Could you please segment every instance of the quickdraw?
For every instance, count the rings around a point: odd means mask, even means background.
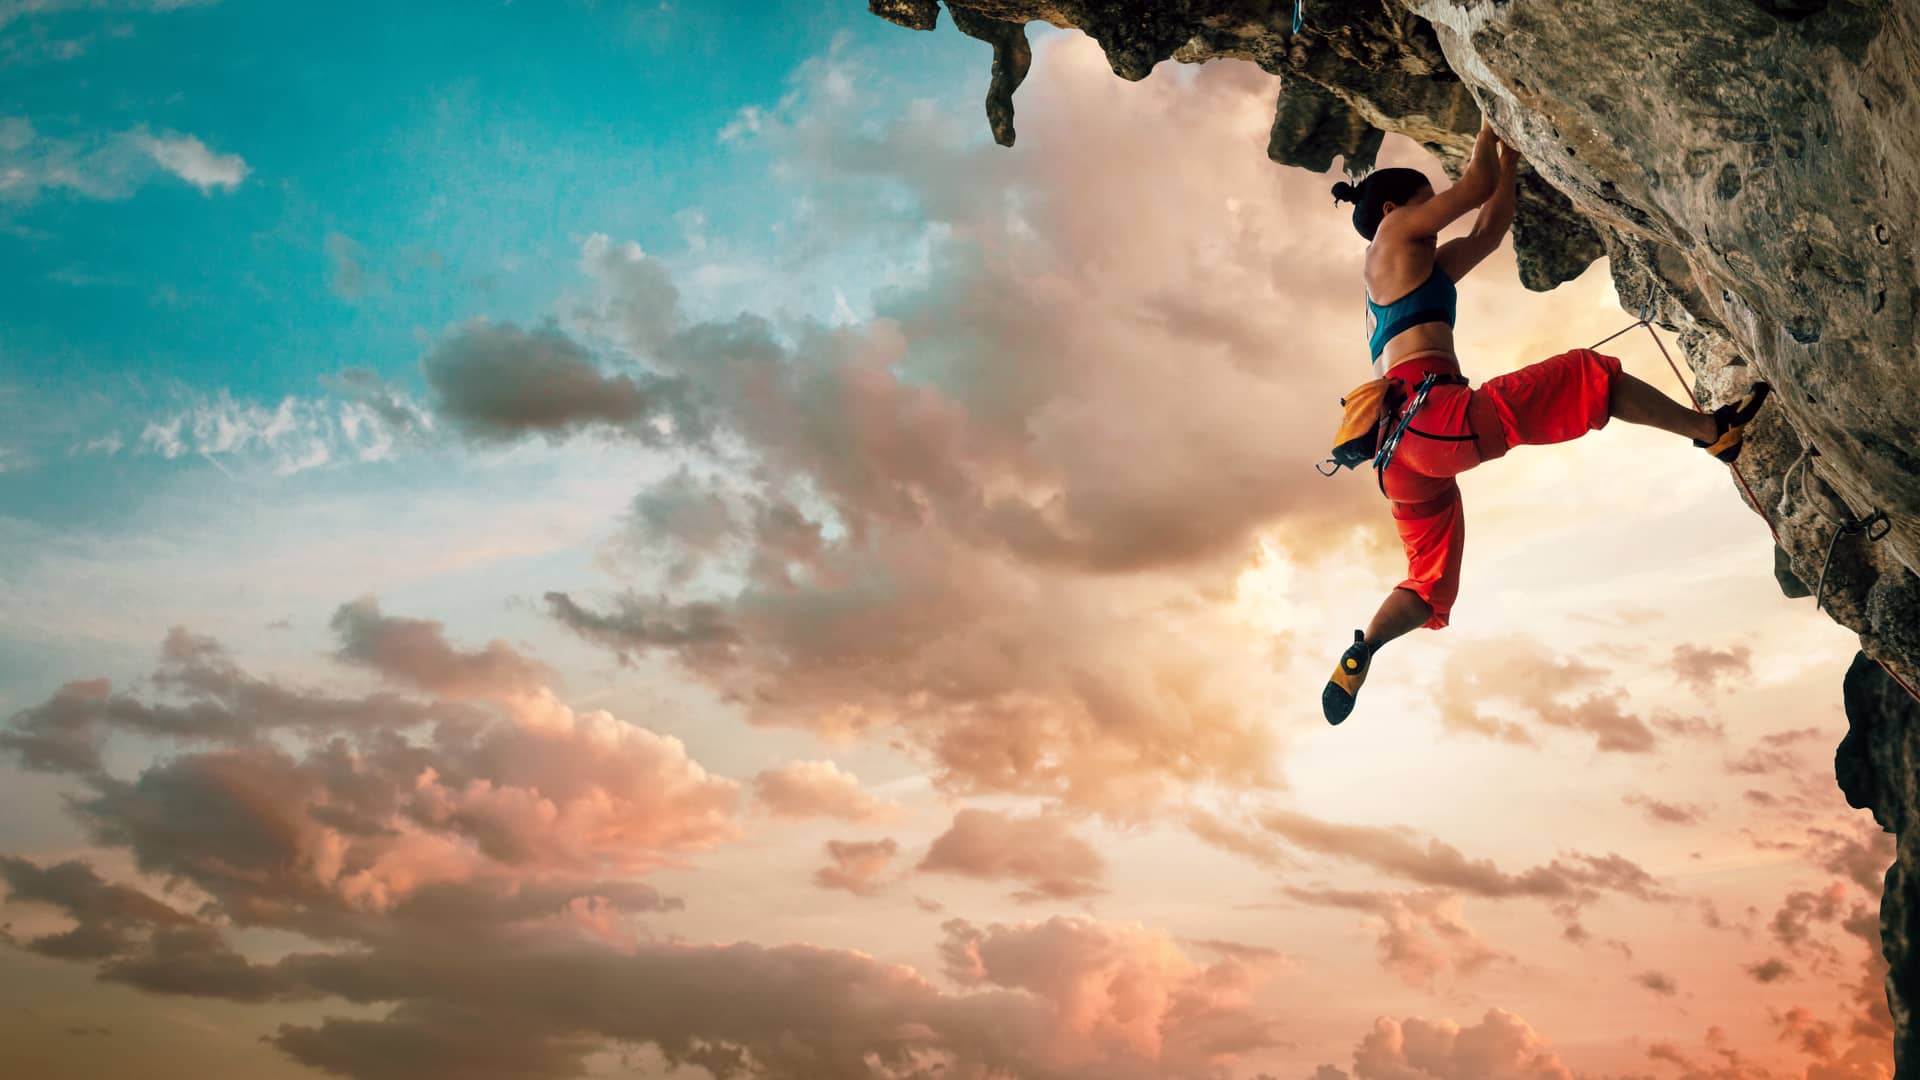
[[[1429,373],[1420,382],[1413,397],[1395,428],[1381,446],[1373,461],[1373,467],[1382,474],[1390,462],[1403,436],[1408,429],[1414,416],[1424,403],[1431,388],[1441,380],[1440,373]]]

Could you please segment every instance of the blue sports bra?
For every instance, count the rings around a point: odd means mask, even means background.
[[[1369,333],[1372,358],[1377,361],[1389,340],[1411,327],[1434,321],[1445,321],[1451,328],[1456,322],[1457,293],[1455,282],[1436,264],[1428,279],[1408,294],[1388,305],[1375,304],[1367,295],[1367,328]]]

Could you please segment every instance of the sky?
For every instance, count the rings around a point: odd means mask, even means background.
[[[1265,159],[1277,79],[1232,61],[1118,81],[1083,35],[1039,27],[1011,150],[991,143],[982,107],[991,50],[951,29],[914,34],[845,3],[266,4],[231,0],[0,0],[0,1067],[10,1076],[484,1077],[1424,1080],[1887,1080],[1892,1064],[1876,909],[1892,842],[1832,781],[1852,636],[1776,587],[1768,535],[1720,466],[1666,434],[1619,425],[1463,475],[1470,539],[1454,623],[1383,650],[1353,718],[1332,729],[1316,707],[1330,664],[1405,567],[1371,476],[1317,477],[1342,393],[1369,378],[1359,277],[1364,247],[1321,177]],[[1603,262],[1547,295],[1525,292],[1505,247],[1462,283],[1457,347],[1475,381],[1601,339],[1626,324]],[[1608,345],[1632,374],[1679,391],[1643,332]],[[1389,138],[1381,164],[1438,169],[1415,144]]]

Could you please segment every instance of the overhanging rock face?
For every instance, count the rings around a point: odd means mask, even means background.
[[[1845,676],[1844,691],[1850,729],[1835,753],[1836,776],[1850,806],[1871,809],[1877,822],[1885,829],[1899,834],[1896,862],[1887,871],[1881,906],[1882,946],[1890,967],[1887,979],[1888,1002],[1896,1027],[1896,1061],[1905,1066],[1904,1076],[1920,1061],[1911,1012],[1920,995],[1920,965],[1913,962],[1915,938],[1920,935],[1920,911],[1912,878],[1920,858],[1920,786],[1920,706],[1876,664],[1861,653]]]
[[[1281,78],[1270,157],[1321,171],[1338,155],[1352,168],[1370,163],[1382,132],[1401,133],[1427,146],[1457,175],[1483,112],[1528,161],[1513,233],[1524,285],[1549,290],[1606,254],[1624,304],[1678,333],[1704,405],[1725,403],[1758,377],[1773,383],[1776,397],[1750,432],[1740,471],[1781,543],[1775,572],[1788,592],[1817,587],[1831,546],[1822,604],[1894,678],[1920,688],[1920,339],[1920,2],[1895,0],[1308,0],[1304,28],[1294,34],[1292,0],[946,0],[968,32],[996,43],[995,134],[1013,137],[1013,36],[1030,20],[1081,29],[1101,44],[1117,76],[1139,80],[1162,60],[1248,59]],[[933,28],[940,12],[933,0],[870,0],[874,12],[908,27]],[[1904,937],[1889,931],[1890,986],[1909,976]],[[1883,725],[1880,740],[1920,740],[1908,712]],[[1875,512],[1885,515],[1885,536],[1850,528]],[[1897,1001],[1902,1057],[1910,1032]]]

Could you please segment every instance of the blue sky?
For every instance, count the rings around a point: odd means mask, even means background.
[[[289,4],[232,2],[0,5],[13,46],[0,56],[0,176],[0,314],[0,525],[8,531],[0,571],[12,582],[46,585],[48,549],[88,566],[126,563],[129,536],[191,553],[184,536],[224,515],[230,528],[267,527],[291,500],[392,500],[402,514],[433,488],[481,490],[500,479],[458,455],[301,472],[297,447],[254,469],[244,453],[215,458],[141,442],[144,431],[194,414],[257,431],[287,406],[296,425],[321,421],[341,371],[367,368],[405,393],[420,392],[419,359],[455,325],[476,317],[533,324],[556,316],[580,284],[582,243],[597,234],[693,270],[679,285],[692,314],[785,311],[821,319],[869,309],[884,259],[853,237],[812,264],[832,273],[784,274],[809,204],[752,130],[810,86],[834,88],[819,66],[856,56],[857,108],[885,121],[913,98],[937,98],[970,142],[983,143],[987,47],[956,33],[916,34],[871,17],[860,3],[467,3],[331,5],[324,14]],[[27,608],[17,631],[0,634],[0,685],[37,693],[85,666],[53,625],[26,626]],[[197,144],[202,170],[165,168],[144,146]]]
[[[787,206],[770,192],[769,162],[753,146],[718,138],[742,108],[774,108],[801,62],[831,49],[882,46],[901,62],[888,73],[915,94],[975,93],[985,76],[984,46],[955,34],[913,34],[872,18],[857,4],[338,4],[321,15],[289,5],[235,2],[106,19],[89,9],[25,19],[30,30],[87,44],[72,60],[17,60],[0,74],[0,99],[33,126],[32,155],[54,146],[95,146],[127,131],[197,138],[212,154],[244,158],[246,175],[235,187],[206,190],[162,173],[124,180],[110,198],[58,188],[0,202],[0,262],[8,279],[0,297],[0,375],[14,392],[9,413],[45,397],[164,395],[174,382],[263,401],[312,392],[319,377],[353,365],[404,378],[422,351],[421,337],[476,314],[523,321],[541,315],[570,276],[581,237],[598,231],[658,253],[684,249],[695,230],[709,243],[764,249]]]

